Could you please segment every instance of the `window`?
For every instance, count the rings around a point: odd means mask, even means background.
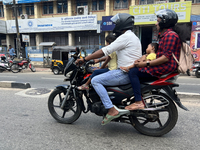
[[[93,0],[92,3],[92,9],[93,11],[104,10],[104,5],[105,1],[103,0]]]
[[[77,6],[86,6],[87,4],[87,0],[77,0],[76,3],[77,1]]]
[[[68,11],[68,9],[67,0],[58,0],[57,3],[57,13],[67,13]]]
[[[192,3],[200,3],[200,0],[185,0],[188,1],[192,1]]]
[[[44,2],[43,5],[43,14],[53,14],[53,2]]]
[[[4,10],[3,5],[0,5],[0,17],[4,17]]]
[[[154,4],[154,0],[140,0],[140,5],[153,4]]]
[[[169,3],[174,2],[176,2],[176,0],[168,0]],[[162,1],[167,1],[165,0],[159,0]]]
[[[17,5],[17,14],[19,17],[22,13],[22,5]]]
[[[128,0],[115,0],[114,5],[114,9],[124,9],[128,8]]]
[[[34,15],[34,4],[28,4],[25,6],[26,10],[26,14],[29,15]]]

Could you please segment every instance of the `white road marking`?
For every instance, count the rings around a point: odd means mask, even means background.
[[[0,76],[0,77],[4,77],[9,78],[7,77],[11,78],[9,77],[13,78],[17,78],[17,76]]]

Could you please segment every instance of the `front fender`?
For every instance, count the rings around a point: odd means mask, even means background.
[[[58,85],[57,84],[56,89],[64,90],[67,90],[68,89],[70,85],[62,84],[63,85]]]

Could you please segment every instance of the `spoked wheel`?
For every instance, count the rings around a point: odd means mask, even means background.
[[[12,64],[10,68],[13,73],[18,73],[20,70],[18,65],[16,64]]]
[[[145,98],[144,99],[149,108],[153,108],[152,109],[151,111],[143,111],[141,112],[145,115],[137,117],[135,116],[130,116],[130,120],[136,130],[143,134],[151,136],[161,136],[167,133],[173,129],[176,124],[178,117],[178,112],[176,107],[173,101],[167,96],[164,94],[160,93],[158,94],[152,94],[151,97]],[[158,110],[154,110],[154,108],[159,108]]]
[[[61,105],[63,100],[64,100],[65,95],[64,91],[57,89],[55,89],[50,95],[48,101],[48,108],[50,113],[54,119],[61,123],[70,124],[77,120],[80,116],[81,114],[81,110],[80,106],[77,101],[74,97],[72,92],[71,91],[68,97],[68,98],[64,107],[64,109],[61,109]]]
[[[30,68],[32,72],[36,72],[36,71],[35,67],[31,64],[30,63]]]

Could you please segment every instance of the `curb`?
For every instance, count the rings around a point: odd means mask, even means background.
[[[11,81],[0,81],[0,87],[3,88],[17,88],[24,89],[31,88],[31,87],[30,83],[19,82]]]
[[[200,100],[200,94],[198,93],[193,93],[181,92],[177,92],[179,98],[199,98]]]

